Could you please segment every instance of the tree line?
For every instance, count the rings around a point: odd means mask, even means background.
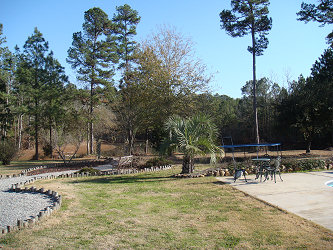
[[[117,8],[111,18],[100,8],[92,8],[85,12],[82,30],[73,34],[72,44],[68,50],[67,61],[76,72],[78,81],[84,83],[85,88],[79,88],[68,80],[63,67],[57,59],[40,31],[36,27],[21,49],[16,45],[14,52],[7,48],[2,24],[0,28],[0,134],[1,141],[19,149],[35,147],[34,159],[38,159],[42,148],[45,154],[51,154],[55,151],[64,158],[64,146],[68,144],[75,145],[77,151],[82,141],[87,141],[87,154],[95,153],[99,154],[102,140],[124,142],[127,146],[127,154],[134,154],[134,142],[138,139],[144,139],[158,149],[166,134],[163,124],[173,115],[188,117],[202,113],[211,117],[218,130],[220,144],[223,136],[232,135],[235,141],[241,143],[258,141],[260,132],[260,141],[278,141],[289,147],[305,147],[309,151],[312,145],[319,147],[327,147],[333,144],[333,82],[332,78],[333,66],[332,48],[328,48],[313,65],[311,76],[289,82],[288,88],[281,88],[279,84],[267,78],[257,80],[255,76],[242,87],[242,98],[232,98],[225,95],[213,94],[208,91],[208,86],[212,76],[207,73],[206,68],[195,55],[192,41],[171,26],[162,26],[145,40],[138,43],[135,38],[137,26],[141,18],[136,10],[126,4]],[[232,1],[235,9],[247,10],[247,15],[254,17],[252,12],[240,7],[237,2],[265,5],[257,13],[264,15],[258,39],[254,36],[253,43],[249,50],[254,56],[253,64],[255,69],[255,56],[260,55],[269,43],[265,36],[270,28],[272,20],[268,17],[268,1],[248,1]],[[325,16],[321,6],[303,4],[299,13],[301,21],[322,21]],[[233,36],[245,35],[248,31],[234,33],[235,25],[223,27]],[[231,12],[224,11],[220,16],[235,20]],[[254,116],[260,126],[253,125]],[[327,20],[324,24],[331,24],[333,20]],[[315,15],[321,16],[320,20]]]

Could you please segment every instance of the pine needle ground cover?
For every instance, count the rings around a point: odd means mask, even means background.
[[[90,249],[94,248],[101,249],[119,248],[124,249],[183,249],[258,248],[310,248],[331,249],[333,245],[333,233],[297,216],[280,211],[219,182],[213,177],[190,179],[179,179],[170,177],[173,173],[180,172],[180,167],[174,170],[147,174],[105,177],[92,177],[41,181],[33,184],[58,191],[63,197],[63,207],[51,217],[29,230],[18,231],[0,238],[0,247],[7,249],[15,248],[30,249],[40,249],[57,248],[61,249],[78,248]]]

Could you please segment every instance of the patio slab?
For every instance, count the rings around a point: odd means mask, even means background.
[[[282,209],[291,212],[320,225],[333,231],[333,187],[325,186],[325,182],[333,180],[333,171],[323,171],[319,172],[295,173],[282,174],[283,183],[277,175],[277,182],[269,180],[262,182],[255,180],[255,175],[248,175],[247,178],[248,182],[245,182],[244,178],[240,178],[235,183],[232,176],[226,177],[217,177],[218,180],[224,183],[229,184],[238,189],[252,196],[269,203]]]

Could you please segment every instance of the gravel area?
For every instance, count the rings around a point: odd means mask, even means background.
[[[22,193],[10,192],[9,190],[12,184],[23,182],[30,180],[34,177],[51,175],[56,176],[66,173],[71,173],[76,171],[62,171],[64,172],[49,173],[32,176],[26,176],[4,179],[0,179],[0,229],[5,228],[9,225],[12,226],[16,225],[18,219],[22,220],[26,220],[32,217],[37,215],[41,210],[53,204],[53,201],[46,195],[38,193],[28,193],[20,192]]]

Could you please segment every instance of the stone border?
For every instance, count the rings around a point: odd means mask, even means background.
[[[60,168],[64,168],[65,170],[71,168],[82,168],[87,166],[88,167],[93,167],[97,165],[101,165],[109,163],[113,161],[112,157],[111,159],[99,160],[88,160],[78,161],[74,161],[67,163],[62,163],[64,162],[58,163],[52,163],[47,165],[35,167],[23,170],[21,172],[22,175],[29,175],[29,173],[35,171],[35,170],[46,169],[50,169],[54,168],[55,169]]]
[[[62,168],[67,169],[65,168],[78,167],[82,167],[82,165],[88,166],[92,166],[105,164],[113,160],[111,159],[107,159],[105,160],[95,160],[77,161],[73,161],[69,163],[64,164],[63,162],[59,163],[53,163],[46,165],[33,167],[23,170],[22,170],[20,174],[4,175],[0,175],[0,179],[12,178],[24,176],[28,176],[29,173],[33,171],[43,169]]]
[[[37,180],[42,179],[51,179],[56,177],[54,176],[45,176],[41,177],[35,177],[23,183],[19,183],[13,184],[9,190],[10,191],[18,193],[20,192],[25,193],[38,193],[46,195],[53,201],[53,204],[42,209],[36,216],[32,216],[28,219],[24,220],[17,220],[17,225],[9,225],[5,228],[0,231],[1,234],[4,235],[8,233],[23,229],[24,228],[32,227],[33,225],[38,224],[38,222],[51,215],[52,213],[60,208],[62,203],[62,197],[57,192],[50,190],[46,190],[43,188],[38,189],[35,187],[22,187],[25,185],[30,184]]]
[[[31,227],[50,215],[61,207],[62,201],[62,196],[56,192],[51,190],[46,190],[43,188],[38,189],[33,186],[29,188],[24,186],[32,183],[38,180],[45,179],[68,178],[72,178],[94,176],[118,175],[127,174],[133,174],[147,172],[154,172],[158,171],[171,169],[173,167],[170,165],[163,166],[149,168],[145,168],[140,170],[134,169],[123,169],[108,171],[104,171],[99,174],[81,173],[72,173],[57,175],[59,176],[52,175],[32,177],[33,178],[24,182],[13,184],[9,190],[17,193],[21,192],[28,193],[38,193],[43,194],[49,196],[53,203],[52,205],[48,206],[40,211],[38,215],[33,216],[29,219],[23,220],[17,220],[17,226],[8,226],[4,229],[0,229],[0,236],[12,232],[26,228]],[[31,168],[34,170],[44,168],[42,167]],[[13,177],[24,176],[24,173]]]

